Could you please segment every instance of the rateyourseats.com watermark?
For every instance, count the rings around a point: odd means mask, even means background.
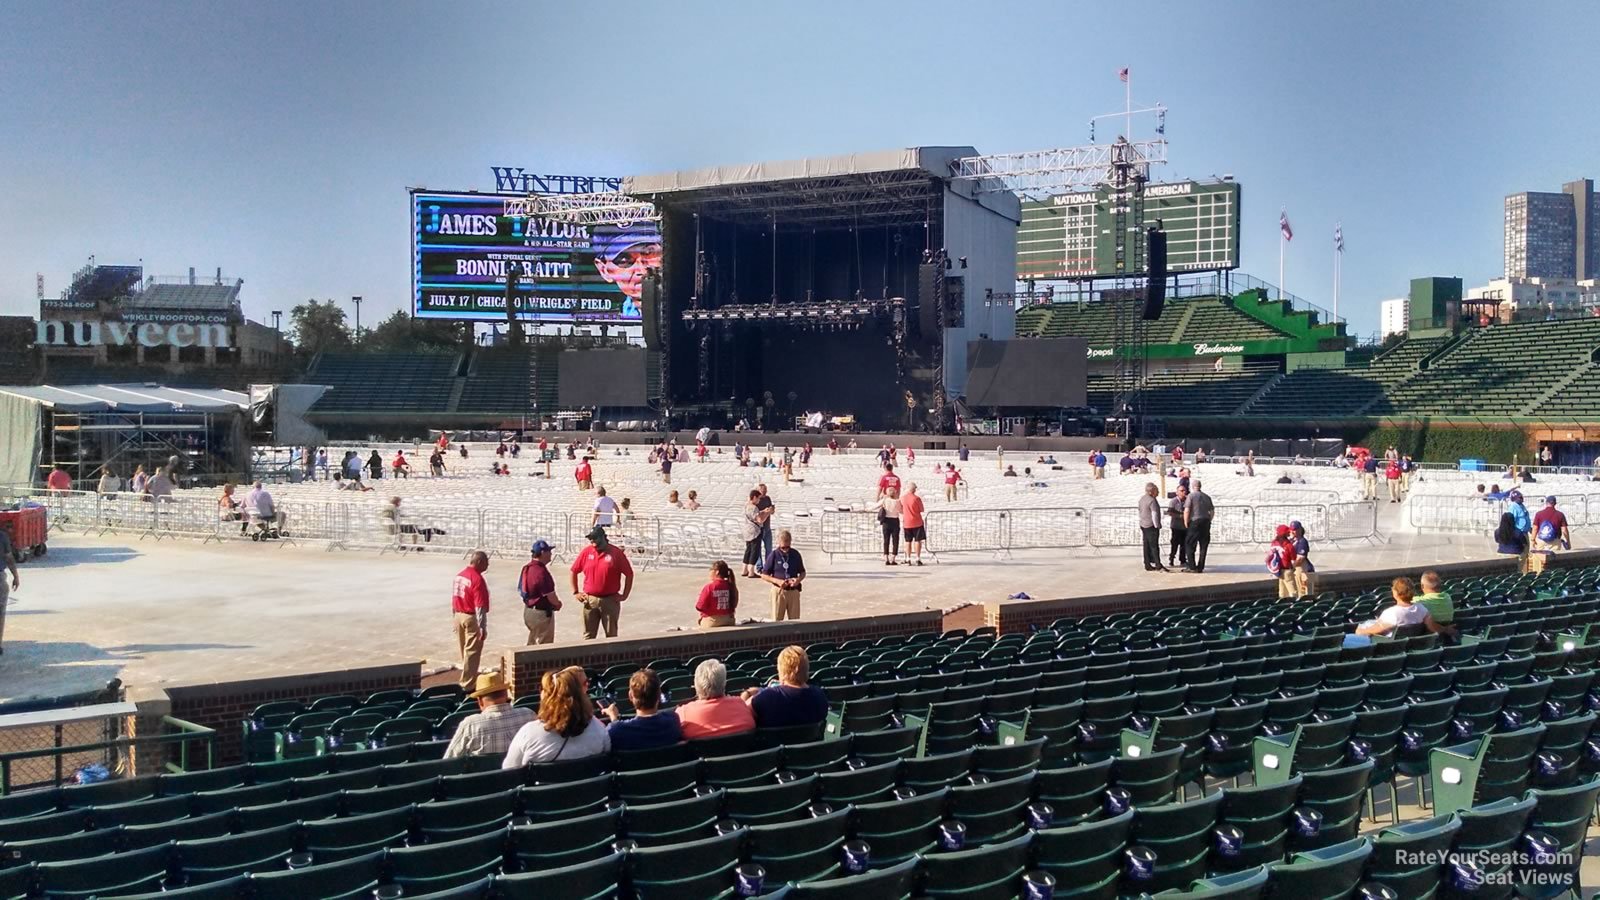
[[[1450,879],[1458,889],[1471,889],[1479,885],[1565,887],[1574,885],[1579,859],[1573,854],[1565,851],[1531,853],[1514,850],[1469,852],[1398,849],[1393,859],[1397,866],[1412,869],[1448,867]]]

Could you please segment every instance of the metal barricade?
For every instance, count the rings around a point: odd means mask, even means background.
[[[819,548],[830,556],[850,554],[875,555],[882,553],[882,530],[874,513],[866,511],[846,511],[824,510],[821,519]]]
[[[1006,540],[1002,550],[1020,549],[1084,547],[1088,545],[1090,532],[1088,511],[1082,508],[1064,507],[1060,508],[1026,508],[1004,512],[1008,521],[1004,535]]]
[[[1268,543],[1274,539],[1277,526],[1299,521],[1304,528],[1307,538],[1311,540],[1327,540],[1327,507],[1320,503],[1281,503],[1252,506],[1254,522],[1253,543]]]
[[[1324,509],[1324,539],[1331,541],[1373,539],[1377,538],[1377,501],[1354,501],[1327,504]]]
[[[936,509],[926,513],[927,549],[931,553],[982,551],[996,551],[1009,548],[1015,519],[1005,511],[989,509],[967,510],[954,510]]]
[[[1090,545],[1096,547],[1123,546],[1136,546],[1142,544],[1142,535],[1139,527],[1137,507],[1109,507],[1089,509],[1087,514],[1088,524],[1087,540]],[[1165,518],[1165,507],[1162,512]]]
[[[1413,495],[1407,502],[1409,525],[1416,529],[1487,534],[1494,531],[1506,506],[1505,501],[1488,501],[1472,497],[1429,495]]]

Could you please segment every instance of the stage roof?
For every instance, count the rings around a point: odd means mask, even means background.
[[[61,412],[147,412],[162,413],[185,412],[194,413],[239,411],[249,407],[249,396],[242,392],[217,389],[182,389],[139,383],[59,386],[48,385],[26,386],[0,386],[0,394],[22,398]]]
[[[666,209],[688,211],[718,219],[753,225],[771,225],[775,217],[779,228],[842,228],[857,225],[916,224],[938,215],[941,198],[939,184],[950,177],[953,160],[978,154],[972,146],[907,148],[828,157],[754,163],[627,177],[621,189],[631,196],[652,200]]]

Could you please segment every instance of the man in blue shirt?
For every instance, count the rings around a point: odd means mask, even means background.
[[[661,692],[659,677],[653,670],[646,668],[636,672],[629,680],[629,697],[637,714],[631,718],[622,719],[615,704],[605,708],[604,713],[611,721],[608,730],[612,751],[631,751],[646,750],[673,745],[683,741],[678,715],[672,711],[660,712]]]
[[[760,577],[773,586],[772,595],[773,621],[796,620],[800,619],[800,593],[806,572],[801,554],[792,547],[792,535],[787,529],[778,533],[778,545],[765,559]]]
[[[780,652],[777,662],[779,684],[769,687],[747,689],[746,696],[759,728],[777,728],[822,723],[827,716],[828,702],[822,690],[808,684],[809,660],[803,648],[790,645]]]

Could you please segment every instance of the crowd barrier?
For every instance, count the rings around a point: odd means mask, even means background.
[[[554,543],[558,557],[569,558],[584,545],[592,524],[592,513],[436,504],[407,504],[397,526],[381,503],[278,501],[284,519],[281,542],[324,544],[327,549],[446,552],[461,555],[480,549],[498,556],[522,557],[537,538]],[[933,554],[1048,549],[1136,547],[1141,541],[1136,507],[1026,507],[1014,509],[936,509],[926,513],[927,551]],[[223,517],[214,498],[182,495],[152,500],[138,495],[14,488],[2,490],[6,502],[25,501],[46,507],[51,529],[87,534],[130,533],[142,538],[186,537],[220,541],[253,539],[260,532],[253,520]],[[1299,520],[1313,541],[1377,539],[1376,503],[1283,502],[1217,506],[1212,529],[1213,544],[1256,544],[1270,541],[1277,524]],[[738,559],[744,544],[735,518],[689,516],[630,516],[608,530],[638,565],[702,564],[713,558]],[[872,511],[824,510],[820,515],[798,514],[786,525],[800,548],[815,548],[829,555],[877,555],[882,553],[882,528]],[[1593,515],[1600,515],[1600,495],[1595,496]]]
[[[932,553],[973,552],[1005,552],[1030,549],[1138,547],[1142,543],[1137,507],[935,510],[926,514],[927,550]],[[1277,525],[1300,520],[1311,541],[1332,542],[1378,539],[1376,502],[1370,501],[1335,503],[1279,503],[1216,506],[1210,541],[1215,544],[1260,544],[1272,541]],[[840,510],[823,512],[816,546],[827,555],[877,555],[882,553],[882,530],[873,511]]]
[[[1407,501],[1409,526],[1418,530],[1489,534],[1495,530],[1507,505],[1504,501],[1490,501],[1471,496],[1433,495],[1412,495]],[[1580,528],[1600,523],[1600,493],[1559,496],[1558,508],[1565,514],[1570,528]],[[1523,492],[1527,497],[1525,504],[1532,515],[1542,508],[1542,500],[1536,484]]]

